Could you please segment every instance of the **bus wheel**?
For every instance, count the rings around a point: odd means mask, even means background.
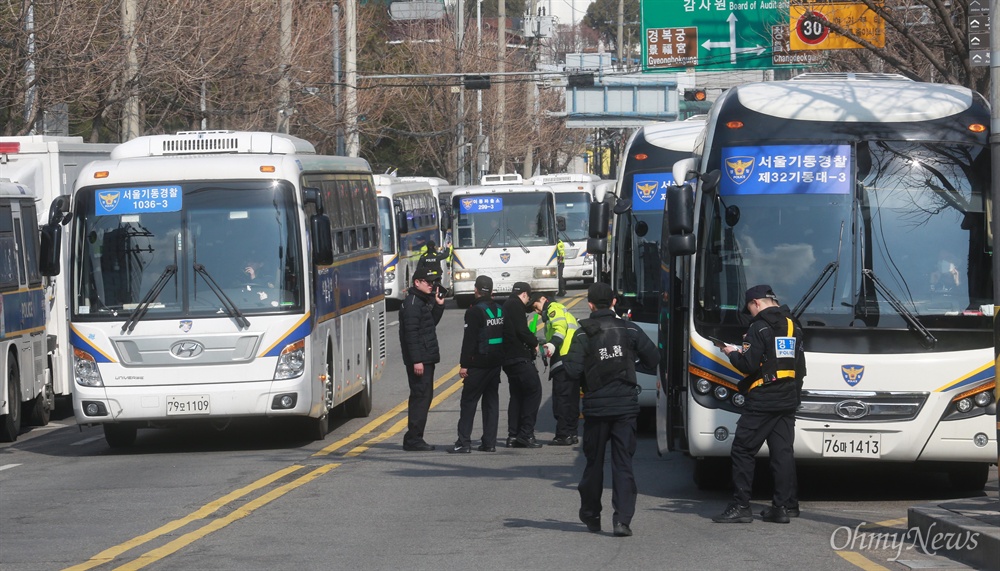
[[[123,423],[104,423],[103,428],[106,442],[112,448],[124,448],[131,447],[135,442],[137,434],[137,426],[133,424]]]
[[[989,474],[989,464],[985,463],[960,463],[949,469],[948,473],[950,482],[954,489],[961,492],[978,492],[983,490],[988,480]]]
[[[15,358],[8,358],[7,383],[8,414],[4,415],[0,415],[0,441],[7,442],[14,442],[20,432],[21,426],[21,417],[22,413],[19,368]]]
[[[456,303],[459,308],[465,309],[471,306],[475,296],[463,295],[455,295],[454,298]]]
[[[359,418],[368,417],[372,409],[372,345],[369,333],[366,348],[366,365],[365,384],[361,392],[351,397],[346,404],[346,411],[349,417]]]
[[[311,441],[324,440],[329,431],[330,414],[328,413],[319,418],[306,417],[300,419],[302,423],[301,433],[304,438]]]
[[[717,490],[724,489],[731,484],[732,467],[729,458],[700,458],[695,460],[695,464],[693,473],[694,481],[697,487],[702,490]]]
[[[51,386],[47,385],[39,395],[32,401],[25,403],[27,409],[24,415],[29,425],[34,426],[44,426],[49,423],[54,403]]]

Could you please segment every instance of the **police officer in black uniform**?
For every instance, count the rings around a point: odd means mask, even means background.
[[[619,318],[612,308],[615,302],[614,292],[608,284],[597,282],[588,289],[588,303],[592,312],[589,319],[582,320],[563,362],[567,373],[571,378],[582,379],[584,427],[582,448],[587,461],[578,489],[581,499],[579,518],[593,533],[601,530],[601,497],[603,490],[604,461],[607,443],[611,442],[613,527],[615,536],[632,536],[631,521],[634,516],[637,492],[631,461],[637,447],[638,387],[635,374],[637,360],[643,372],[654,372],[659,360],[657,347],[636,324]]]
[[[801,327],[786,305],[780,305],[770,285],[758,285],[747,289],[745,296],[746,309],[753,318],[741,346],[725,345],[721,347],[732,363],[746,377],[739,383],[739,390],[746,398],[743,412],[738,422],[731,451],[734,500],[723,512],[712,519],[719,523],[751,523],[753,519],[750,503],[756,455],[766,440],[768,445],[774,488],[772,506],[760,512],[764,521],[784,523],[799,515],[795,462],[793,453],[795,412],[800,403],[801,386],[806,370]]]
[[[463,380],[458,427],[458,439],[449,453],[471,453],[471,436],[477,405],[482,398],[483,437],[477,450],[485,452],[495,452],[498,428],[499,402],[498,392],[503,358],[502,342],[504,317],[502,307],[492,299],[493,281],[489,276],[481,275],[475,281],[476,303],[466,310],[463,341],[461,350],[459,375]]]
[[[436,448],[424,441],[424,432],[433,396],[433,379],[435,366],[440,360],[440,352],[435,328],[444,313],[444,298],[434,295],[433,277],[426,269],[418,268],[413,275],[413,285],[408,291],[399,311],[401,354],[406,370],[410,392],[408,404],[408,431],[404,434],[403,449],[409,451],[431,451]]]
[[[531,292],[530,284],[523,282],[514,282],[511,293],[503,305],[504,318],[502,343],[504,359],[502,368],[508,379],[510,394],[508,409],[508,437],[506,443],[507,447],[522,448],[539,448],[543,446],[535,440],[534,429],[541,400],[541,383],[534,361],[537,354],[538,339],[529,329],[527,323],[527,305]]]

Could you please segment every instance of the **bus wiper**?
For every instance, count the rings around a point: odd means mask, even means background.
[[[491,236],[481,251],[479,256],[482,256],[490,246],[499,233],[501,229],[498,227]]]
[[[869,269],[862,269],[863,275],[871,279],[877,290],[883,294],[889,301],[891,306],[898,312],[917,334],[921,336],[921,344],[926,348],[932,348],[936,345],[937,340],[929,330],[920,322],[916,316],[906,308],[901,302],[876,276],[873,270]]]
[[[121,333],[132,332],[139,321],[143,318],[152,302],[162,291],[170,279],[177,271],[177,265],[168,265],[140,302],[132,313],[122,326]]]
[[[793,316],[798,319],[820,291],[826,284],[839,266],[839,261],[834,261],[827,264],[818,277],[803,296],[797,303],[792,311]]]
[[[195,263],[193,267],[196,272],[204,277],[210,288],[222,302],[227,314],[234,318],[238,326],[248,328],[250,327],[250,322],[240,311],[236,305],[224,292],[207,271],[203,264]]]
[[[517,243],[522,249],[525,253],[530,253],[529,249],[526,248],[513,231],[509,228],[508,227],[507,231],[510,236],[512,236]]]
[[[566,241],[571,247],[575,247],[575,244],[573,240],[569,237],[567,233],[563,232],[562,231],[562,235],[566,240]]]

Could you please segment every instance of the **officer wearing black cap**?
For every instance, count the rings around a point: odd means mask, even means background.
[[[786,305],[780,305],[770,285],[758,285],[747,289],[745,296],[745,310],[753,317],[741,346],[727,345],[721,347],[731,362],[745,377],[739,384],[739,389],[746,399],[742,414],[738,422],[731,451],[734,500],[723,512],[712,519],[719,523],[751,523],[753,519],[750,503],[756,454],[767,441],[774,484],[772,506],[760,512],[764,521],[784,523],[799,515],[795,466],[793,451],[795,412],[800,403],[800,391],[806,370],[801,327]]]
[[[454,453],[471,453],[471,436],[477,405],[482,401],[482,411],[483,433],[480,446],[476,450],[495,453],[498,427],[499,403],[498,391],[503,357],[502,341],[504,317],[502,308],[492,299],[493,281],[489,276],[481,275],[475,280],[475,291],[476,303],[466,310],[463,341],[461,350],[459,375],[463,379],[458,426],[458,439],[449,452]]]
[[[580,326],[563,361],[568,376],[582,381],[584,426],[582,449],[586,458],[586,465],[578,489],[581,498],[580,519],[592,533],[601,530],[601,498],[603,490],[604,461],[607,444],[611,441],[613,526],[615,536],[632,536],[631,523],[635,510],[637,490],[631,461],[637,447],[638,387],[635,374],[637,362],[644,372],[655,371],[659,358],[657,347],[634,322],[620,319],[614,311],[615,297],[611,286],[597,282],[588,289],[588,301],[591,311],[590,317],[579,322]]]
[[[408,406],[408,429],[403,438],[403,449],[409,451],[432,451],[435,447],[424,440],[424,431],[433,395],[433,379],[435,364],[440,361],[440,352],[436,332],[436,325],[441,319],[444,309],[444,298],[433,294],[433,276],[424,268],[418,268],[412,276],[413,285],[408,291],[399,311],[401,354],[406,369],[410,391]]]
[[[517,448],[539,448],[543,446],[535,440],[534,429],[541,400],[541,383],[534,361],[537,351],[538,339],[529,329],[527,323],[527,306],[531,293],[530,283],[522,282],[514,282],[511,293],[503,305],[504,320],[503,329],[503,370],[509,381],[510,399],[508,410],[508,431],[507,446]]]

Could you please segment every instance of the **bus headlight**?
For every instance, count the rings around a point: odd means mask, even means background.
[[[996,381],[992,380],[974,387],[955,396],[943,415],[941,420],[955,420],[987,414],[992,415],[996,412],[996,405],[993,392],[996,386]]]
[[[714,390],[714,394],[716,398],[723,401],[727,399],[729,395],[729,391],[726,387],[720,386],[716,386]]]
[[[701,394],[708,394],[711,389],[711,383],[705,379],[701,378],[696,381],[695,388],[696,391]]]
[[[588,253],[587,252],[584,256],[584,263],[588,264],[593,263],[595,258],[592,254]]]
[[[297,377],[303,374],[305,363],[305,344],[304,340],[300,340],[286,346],[282,351],[279,357],[274,374],[274,380],[283,380]]]
[[[384,274],[384,278],[386,282],[390,282],[395,281],[396,277],[396,273],[395,266],[390,269],[386,270]]]
[[[983,391],[976,394],[973,400],[976,405],[980,407],[984,407],[990,404],[993,395],[988,391]]]
[[[470,281],[476,279],[476,271],[474,270],[463,269],[453,273],[453,281]]]
[[[553,278],[557,277],[558,268],[553,267],[543,267],[539,268],[534,268],[534,278],[538,279],[549,278]]]
[[[104,386],[102,378],[96,361],[92,355],[78,348],[74,348],[74,372],[76,383],[83,386],[98,387]]]

